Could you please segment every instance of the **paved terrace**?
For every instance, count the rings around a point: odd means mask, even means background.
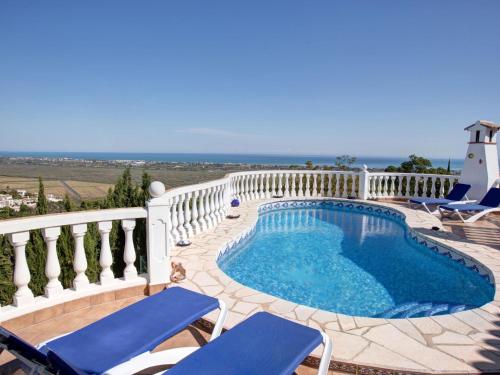
[[[422,373],[463,373],[500,372],[500,301],[495,301],[477,309],[452,315],[429,318],[404,319],[392,320],[352,317],[323,311],[299,305],[253,290],[234,281],[221,272],[215,262],[219,250],[229,241],[239,236],[253,226],[257,219],[257,206],[266,201],[252,201],[239,208],[240,218],[236,220],[225,220],[214,229],[196,236],[191,247],[174,249],[173,260],[182,261],[187,270],[187,278],[181,286],[223,299],[231,310],[225,328],[230,328],[253,313],[264,310],[313,327],[321,328],[332,337],[334,344],[334,360],[331,365],[331,374],[342,372],[369,374]],[[433,232],[427,229],[434,225],[440,225],[438,220],[423,212],[410,210],[394,202],[385,204],[403,211],[410,226],[439,242],[443,243],[479,260],[491,269],[497,280],[500,279],[500,258],[499,251],[500,218],[495,216],[477,223],[464,225],[451,220],[445,223],[445,231]],[[38,343],[51,337],[77,329],[144,297],[142,287],[107,293],[61,305],[59,315],[53,318],[35,320],[35,324],[18,319],[9,327],[32,343]],[[201,330],[193,327],[180,333],[159,348],[199,344],[204,345],[207,334]],[[24,373],[17,369],[19,365],[8,353],[1,353],[0,358],[0,374]],[[297,371],[298,375],[314,374],[314,370],[302,365]],[[160,369],[151,369],[142,373],[152,373]],[[310,357],[309,364],[315,364],[315,359]]]

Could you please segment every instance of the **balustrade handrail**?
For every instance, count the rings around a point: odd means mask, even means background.
[[[400,176],[405,177],[405,176],[414,177],[429,177],[450,178],[455,178],[457,179],[461,176],[457,175],[437,174],[422,173],[418,173],[412,172],[413,173],[397,172],[369,172],[370,177],[371,176],[392,176],[396,177]]]
[[[0,235],[27,231],[39,229],[81,224],[93,222],[120,220],[143,218],[147,218],[147,209],[140,207],[134,207],[132,208],[122,208],[81,211],[33,216],[12,219],[8,219],[0,221]]]
[[[360,173],[355,171],[335,170],[294,170],[296,169],[290,170],[282,170],[276,169],[278,170],[258,170],[254,171],[234,172],[227,174],[226,177],[233,177],[253,175],[268,174],[330,174],[334,173],[351,174],[355,174]]]
[[[166,191],[162,198],[168,198],[195,191],[207,189],[213,187],[222,185],[229,182],[228,176],[220,179],[204,182],[197,184],[183,186],[170,189]]]

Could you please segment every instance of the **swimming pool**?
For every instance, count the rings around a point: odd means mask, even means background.
[[[466,263],[437,252],[415,240],[401,215],[392,210],[386,211],[368,206],[327,201],[299,201],[261,207],[258,221],[248,236],[218,258],[218,266],[233,279],[251,288],[300,304],[342,314],[370,317],[401,318],[447,314],[481,306],[493,299],[494,289],[488,277],[477,272],[477,267],[466,267]]]

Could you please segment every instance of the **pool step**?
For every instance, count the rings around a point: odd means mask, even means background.
[[[440,302],[409,302],[397,306],[377,315],[376,317],[391,319],[398,319],[435,316],[434,315],[450,314],[463,311],[472,307],[461,304],[452,304]]]

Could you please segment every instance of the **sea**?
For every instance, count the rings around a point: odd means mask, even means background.
[[[281,155],[275,154],[271,155],[261,154],[239,154],[205,153],[134,153],[112,152],[20,152],[0,151],[0,157],[15,157],[86,160],[127,161],[167,162],[190,163],[236,164],[281,165],[279,166],[298,165],[304,165],[308,160],[312,161],[314,165],[333,165],[336,160],[336,156],[303,155]],[[358,167],[366,165],[370,168],[385,168],[390,165],[398,166],[408,157],[386,157],[358,156],[353,166]],[[448,159],[434,158],[430,158],[434,167],[441,167],[446,168],[448,164]],[[463,163],[463,159],[451,159],[451,169],[456,170],[461,170]]]

